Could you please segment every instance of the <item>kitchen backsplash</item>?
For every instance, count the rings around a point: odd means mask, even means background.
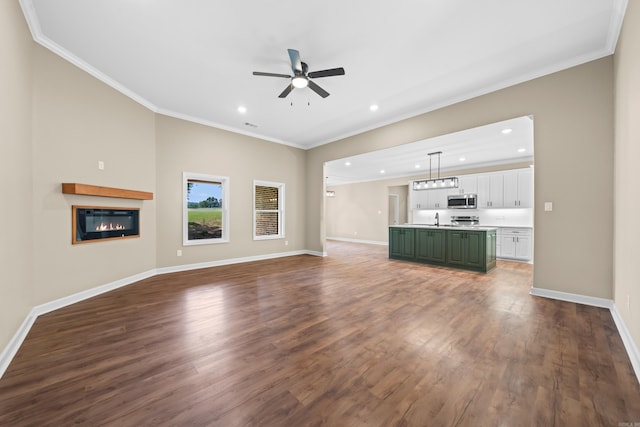
[[[525,209],[482,209],[454,210],[450,209],[434,210],[412,210],[412,224],[434,224],[436,211],[440,217],[440,224],[446,224],[450,223],[451,216],[468,215],[477,215],[480,219],[479,221],[481,226],[512,227],[533,227],[533,209],[529,208]]]

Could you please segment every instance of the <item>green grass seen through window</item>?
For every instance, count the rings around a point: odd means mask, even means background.
[[[209,226],[215,226],[222,227],[222,208],[189,208],[188,211],[188,222],[194,222],[202,225]]]

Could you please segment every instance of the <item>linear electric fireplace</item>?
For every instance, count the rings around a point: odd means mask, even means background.
[[[88,206],[74,206],[72,208],[72,243],[77,244],[109,239],[117,239],[139,237],[139,209],[135,208],[120,208]]]

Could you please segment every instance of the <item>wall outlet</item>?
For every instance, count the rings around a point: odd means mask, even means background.
[[[100,161],[102,160],[98,161],[98,169],[100,170],[104,170],[105,168],[105,166],[104,161]]]
[[[178,249],[176,254],[178,257],[182,256],[182,250]]]
[[[285,240],[284,244],[286,245],[284,246],[288,246],[289,243],[288,240]]]
[[[357,235],[357,231],[354,231],[353,235],[354,233],[354,236]]]

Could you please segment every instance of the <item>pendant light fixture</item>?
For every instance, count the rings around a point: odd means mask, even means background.
[[[440,157],[443,152],[439,151],[436,152],[428,153],[429,159],[429,179],[413,181],[413,190],[428,190],[450,188],[457,188],[459,184],[457,177],[452,177],[440,178]],[[437,178],[432,178],[432,156],[438,155]]]

